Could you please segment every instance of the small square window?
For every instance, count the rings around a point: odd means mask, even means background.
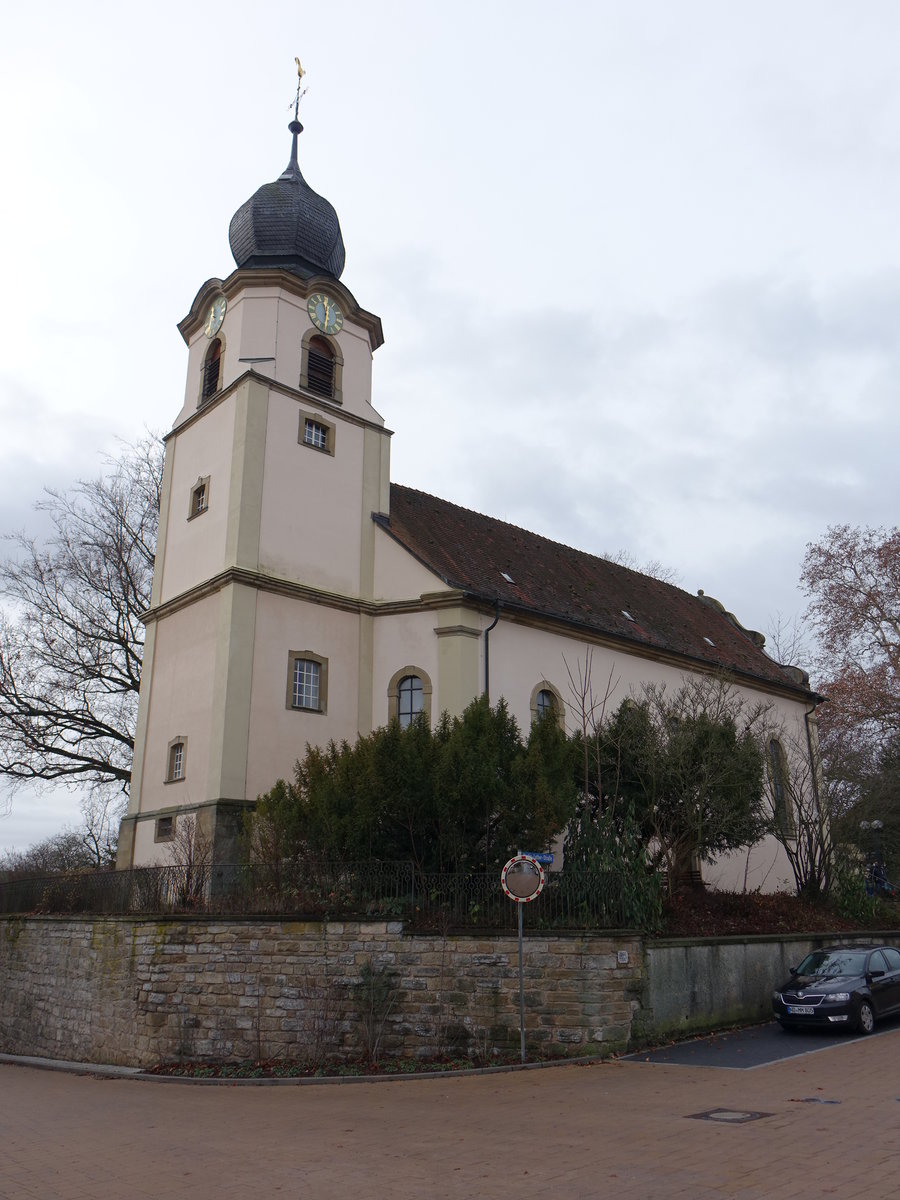
[[[335,425],[324,419],[321,414],[301,411],[300,418],[298,440],[302,445],[328,455],[334,456],[335,451]]]
[[[319,449],[327,449],[328,443],[328,432],[327,427],[306,417],[304,424],[304,443]]]

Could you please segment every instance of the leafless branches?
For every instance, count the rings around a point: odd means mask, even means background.
[[[17,553],[0,565],[0,595],[5,603],[0,615],[0,775],[13,785],[58,780],[126,791],[129,783],[144,636],[141,614],[148,608],[158,522],[163,453],[157,441],[149,436],[109,463],[110,471],[98,479],[80,482],[70,493],[50,492],[36,507],[48,515],[54,532],[42,543],[23,532],[10,537]]]

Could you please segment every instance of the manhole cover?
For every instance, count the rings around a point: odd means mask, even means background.
[[[740,1110],[732,1110],[719,1108],[695,1114],[690,1114],[688,1119],[706,1120],[732,1124],[752,1122],[773,1115],[772,1113]]]

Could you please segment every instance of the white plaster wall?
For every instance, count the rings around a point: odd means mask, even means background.
[[[175,613],[158,623],[155,648],[141,789],[141,813],[152,812],[175,805],[192,806],[207,799],[211,723],[213,706],[212,682],[215,677],[215,661],[219,600],[217,596],[210,596]],[[188,738],[184,779],[176,783],[165,783],[169,742],[180,735]]]
[[[347,320],[345,315],[345,323],[337,338],[344,361],[343,366],[342,392],[344,410],[376,424],[383,425],[383,418],[372,405],[372,378],[373,356],[368,335],[366,331]],[[307,325],[312,325],[306,312]]]
[[[300,413],[313,407],[279,392],[270,392],[265,459],[265,484],[262,507],[259,556],[261,568],[276,575],[336,593],[358,595],[361,537],[361,485],[363,466],[363,429],[358,425],[344,421],[326,405],[320,410],[336,427],[336,453],[331,456],[299,442]]]
[[[712,888],[731,892],[760,891],[767,893],[778,891],[794,892],[795,884],[789,861],[784,849],[775,837],[770,836],[749,850],[737,851],[720,856],[714,863],[703,865],[703,879]]]
[[[388,685],[396,672],[406,666],[414,666],[425,672],[433,685],[433,701],[432,718],[435,723],[440,715],[437,705],[439,690],[438,667],[438,640],[434,632],[438,615],[434,612],[417,613],[379,617],[375,623],[373,662],[373,722],[376,727],[388,722]]]
[[[450,590],[440,577],[426,568],[401,547],[381,527],[375,526],[375,547],[376,551],[374,583],[374,594],[376,599],[383,601],[418,599],[423,593],[433,593]]]
[[[162,603],[217,574],[224,568],[235,417],[235,396],[231,395],[204,415],[203,419],[187,427],[167,442],[167,454],[172,457],[173,467],[165,546],[165,561],[156,567],[163,572],[161,596]],[[188,520],[191,492],[198,479],[209,475],[208,511],[197,517]]]
[[[358,733],[358,687],[359,615],[261,592],[258,597],[250,707],[250,730],[247,777],[247,798],[252,800],[272,787],[279,778],[291,779],[295,762],[303,755],[307,743],[325,745],[330,739],[355,741]],[[307,650],[328,659],[329,687],[326,714],[289,709],[286,703],[289,652]]]
[[[588,645],[582,640],[503,621],[491,632],[491,695],[494,702],[502,695],[524,730],[530,723],[530,699],[533,688],[543,678],[555,685],[567,706],[566,723],[570,732],[580,723],[576,699],[569,678],[569,669],[577,679],[579,663],[584,668]],[[595,697],[602,699],[609,685],[608,707],[614,710],[629,696],[638,694],[645,683],[661,684],[674,693],[691,673],[687,669],[649,658],[629,654],[625,648],[593,646],[591,675]],[[804,707],[802,703],[744,685],[735,689],[749,704],[762,703],[772,706],[768,725],[805,745]]]

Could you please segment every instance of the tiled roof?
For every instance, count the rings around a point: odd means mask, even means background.
[[[788,671],[772,661],[717,603],[609,561],[413,489],[391,483],[390,515],[374,514],[377,523],[447,584],[476,598],[542,617],[564,621],[631,644],[716,666],[793,690],[809,693]]]

